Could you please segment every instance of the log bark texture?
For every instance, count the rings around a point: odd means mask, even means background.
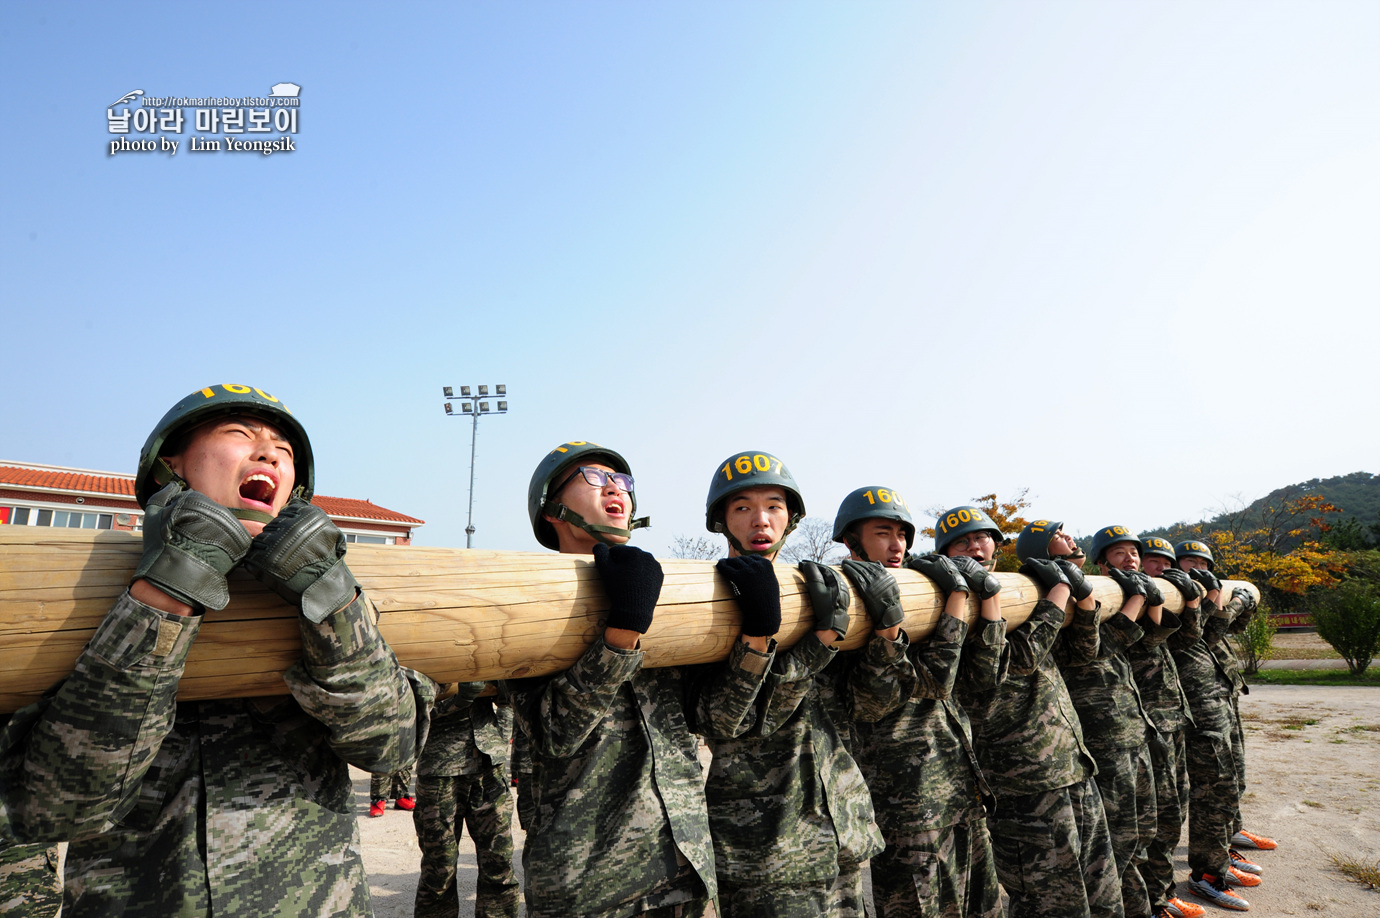
[[[600,632],[605,598],[590,556],[455,549],[351,545],[346,562],[379,611],[379,628],[401,662],[443,683],[540,675],[568,668]],[[0,712],[11,712],[31,702],[68,673],[99,622],[127,585],[142,551],[139,534],[0,526]],[[207,613],[178,690],[182,700],[273,695],[287,692],[281,675],[300,655],[296,610],[238,570],[231,575],[232,603],[224,610]],[[649,668],[725,659],[739,633],[738,614],[726,583],[716,575],[713,562],[662,559],[665,581],[653,622],[642,643]],[[895,571],[906,613],[905,629],[913,641],[928,636],[942,612],[943,596],[928,579],[908,570]],[[815,628],[801,577],[793,566],[777,565],[782,591],[782,628],[776,639],[787,647]],[[1031,579],[1017,574],[1000,574],[1003,615],[1011,628],[1024,621],[1042,593]],[[842,647],[860,647],[873,629],[856,594],[851,607],[852,625]],[[1119,610],[1122,593],[1108,577],[1090,577],[1105,616]],[[1170,611],[1179,611],[1183,601],[1168,582],[1159,581]],[[1254,587],[1241,581],[1227,581],[1224,596],[1235,586]],[[976,602],[969,600],[968,620],[976,618]]]

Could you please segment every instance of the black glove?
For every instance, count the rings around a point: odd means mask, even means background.
[[[596,543],[593,550],[596,567],[610,604],[610,609],[605,623],[606,627],[623,629],[645,634],[650,626],[663,581],[663,573],[659,562],[649,553],[629,545],[610,546],[603,543]]]
[[[1211,592],[1215,590],[1220,590],[1221,586],[1220,581],[1211,571],[1204,569],[1195,569],[1189,572],[1193,580],[1201,584],[1204,588],[1205,592]]]
[[[229,604],[229,594],[226,576],[244,557],[250,546],[250,535],[231,512],[202,493],[187,489],[182,481],[174,481],[155,493],[146,506],[143,527],[143,554],[131,580],[145,579],[168,595],[195,607],[219,610]]]
[[[964,578],[948,557],[936,554],[908,558],[905,563],[907,567],[929,578],[947,596],[954,592],[968,593],[969,587]]]
[[[1051,560],[1031,558],[1025,561],[1019,570],[1021,574],[1030,577],[1038,582],[1048,591],[1060,585],[1071,585],[1065,573],[1057,563]]]
[[[344,535],[321,509],[299,498],[293,497],[254,539],[244,562],[245,569],[289,603],[299,606],[307,619],[317,623],[354,601],[358,594],[358,584],[345,563],[346,543]]]
[[[841,638],[846,635],[850,623],[849,613],[850,593],[846,581],[840,579],[833,569],[812,561],[800,561],[798,567],[804,577],[808,596],[814,613],[816,630],[833,629]]]
[[[879,562],[865,562],[849,559],[842,562],[842,569],[858,590],[862,598],[864,606],[876,630],[884,630],[901,624],[904,619],[904,611],[901,604],[899,587],[894,578]]]
[[[1121,588],[1124,600],[1128,600],[1134,596],[1146,597],[1145,581],[1134,572],[1127,572],[1114,568],[1108,568],[1108,574]]]
[[[768,637],[780,630],[781,621],[780,600],[780,588],[770,561],[758,554],[719,559],[716,569],[727,579],[739,606],[742,620],[742,634],[757,637]]]
[[[1162,572],[1159,576],[1173,585],[1188,603],[1202,598],[1205,593],[1202,587],[1193,580],[1187,572],[1174,568],[1169,568]]]
[[[991,573],[984,568],[981,563],[967,555],[949,559],[963,577],[970,588],[970,592],[980,600],[985,600],[996,596],[1001,590],[1000,581]]]
[[[1239,602],[1242,607],[1237,617],[1247,616],[1257,607],[1257,601],[1255,597],[1249,590],[1244,587],[1237,587],[1233,589],[1230,602]]]
[[[1164,605],[1164,595],[1157,585],[1149,575],[1143,572],[1136,572],[1137,576],[1142,582],[1147,600],[1146,605],[1149,606]]]
[[[1064,574],[1071,588],[1071,592],[1075,602],[1081,602],[1091,596],[1093,591],[1080,564],[1076,561],[1059,558],[1054,561]]]

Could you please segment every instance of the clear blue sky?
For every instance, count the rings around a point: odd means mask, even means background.
[[[674,535],[703,533],[703,498],[714,468],[740,448],[771,450],[793,469],[813,514],[831,518],[843,494],[863,484],[892,485],[917,509],[1030,487],[1034,515],[1060,517],[1081,534],[1113,521],[1149,529],[1310,477],[1380,469],[1376,371],[1380,320],[1380,5],[1373,2],[873,3],[14,4],[0,5],[0,71],[8,88],[0,156],[2,458],[131,472],[149,427],[182,394],[215,382],[248,382],[283,398],[313,435],[321,493],[366,499],[425,519],[420,545],[464,545],[470,426],[442,415],[441,385],[506,383],[512,412],[479,425],[476,547],[537,550],[524,513],[527,478],[545,451],[567,439],[592,439],[625,452],[654,525],[637,543],[664,554]],[[107,155],[106,108],[133,88],[154,96],[265,95],[279,81],[302,86],[296,152],[192,154],[157,153]]]

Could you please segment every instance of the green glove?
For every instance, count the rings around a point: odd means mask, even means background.
[[[320,508],[294,497],[252,542],[244,561],[246,570],[291,604],[299,606],[307,619],[318,623],[355,600],[358,594],[358,584],[345,563],[346,543],[344,535]]]
[[[885,630],[901,624],[904,619],[904,611],[901,604],[899,587],[894,578],[879,562],[865,562],[849,559],[842,562],[842,569],[860,593],[865,608],[873,622],[875,630]]]
[[[1173,585],[1188,603],[1202,598],[1206,591],[1190,577],[1187,572],[1175,568],[1171,568],[1162,572],[1159,576]]]
[[[816,630],[832,629],[841,637],[846,635],[850,622],[848,611],[851,597],[846,582],[840,579],[832,568],[807,560],[799,563],[798,567],[804,577],[807,591],[815,617]]]
[[[970,589],[965,579],[948,557],[936,554],[930,554],[917,557],[908,558],[905,563],[907,567],[929,578],[947,596],[955,592],[967,593]]]
[[[153,495],[146,506],[143,529],[143,553],[132,580],[145,579],[168,595],[195,607],[216,610],[224,609],[230,600],[226,576],[244,557],[250,546],[250,537],[241,523],[224,507],[200,492],[190,490],[179,480],[169,484]]]
[[[949,559],[963,577],[970,588],[970,592],[980,600],[985,600],[996,596],[1001,590],[1000,581],[973,558],[966,556],[961,556]]]

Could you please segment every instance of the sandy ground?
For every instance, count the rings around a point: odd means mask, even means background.
[[[1341,918],[1369,918],[1380,914],[1380,893],[1343,878],[1331,865],[1329,854],[1342,853],[1380,861],[1380,692],[1376,688],[1257,686],[1241,700],[1246,732],[1249,789],[1242,805],[1247,828],[1279,840],[1278,850],[1257,853],[1264,872],[1264,885],[1243,892],[1255,913],[1289,915],[1332,915]],[[420,855],[410,814],[390,808],[384,818],[367,817],[368,775],[354,771],[362,837],[377,918],[411,916]],[[475,869],[472,846],[465,840],[461,850],[460,877],[467,903],[460,914],[471,915]],[[1186,847],[1180,845],[1178,868],[1186,878]],[[1209,917],[1229,913],[1209,905]]]

